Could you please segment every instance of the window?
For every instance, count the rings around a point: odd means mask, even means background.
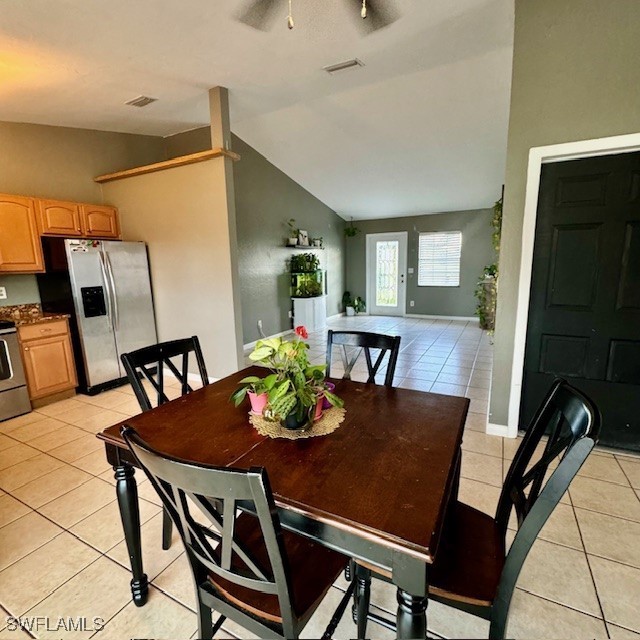
[[[449,231],[447,232],[421,233],[419,237],[418,266],[418,286],[433,286],[456,287],[460,285],[460,268],[462,235],[461,231]]]

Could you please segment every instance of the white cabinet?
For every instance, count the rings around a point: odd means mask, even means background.
[[[294,312],[294,327],[302,325],[309,331],[320,330],[325,328],[327,315],[326,306],[326,296],[320,296],[311,298],[293,298]]]

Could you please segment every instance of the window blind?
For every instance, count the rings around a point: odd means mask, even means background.
[[[460,231],[421,233],[419,237],[418,270],[418,286],[447,286],[454,287],[460,285],[460,268],[462,235]]]

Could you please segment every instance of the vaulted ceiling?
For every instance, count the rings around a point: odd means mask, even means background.
[[[207,89],[216,85],[230,88],[233,131],[343,217],[370,218],[488,207],[499,196],[505,165],[513,36],[513,0],[392,0],[401,16],[392,26],[364,36],[354,0],[292,0],[296,27],[290,32],[286,27],[286,4],[283,0],[270,30],[260,32],[236,20],[247,0],[7,0],[0,5],[0,120],[27,122],[164,136],[208,124]],[[353,58],[361,59],[364,66],[330,77],[322,67]],[[159,100],[142,109],[123,105],[141,93]]]

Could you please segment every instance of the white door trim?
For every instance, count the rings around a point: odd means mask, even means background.
[[[517,436],[524,367],[524,359],[530,297],[535,234],[541,171],[542,164],[595,156],[609,155],[640,150],[640,133],[631,134],[530,148],[529,154],[522,235],[522,249],[516,315],[515,334],[507,430],[499,425],[489,425],[493,433],[497,433],[496,429],[503,431],[499,435]]]
[[[369,300],[367,303],[367,313],[370,314],[371,303],[370,298],[371,291],[370,287],[371,283],[370,274],[370,243],[378,237],[393,235],[404,237],[405,252],[400,261],[404,260],[404,265],[400,264],[401,271],[404,266],[404,282],[401,283],[399,290],[399,296],[402,300],[401,315],[396,317],[406,317],[406,289],[407,275],[408,253],[408,232],[404,231],[393,232],[379,233],[367,233],[365,239],[365,253],[366,259],[365,263],[366,283],[366,296]]]

